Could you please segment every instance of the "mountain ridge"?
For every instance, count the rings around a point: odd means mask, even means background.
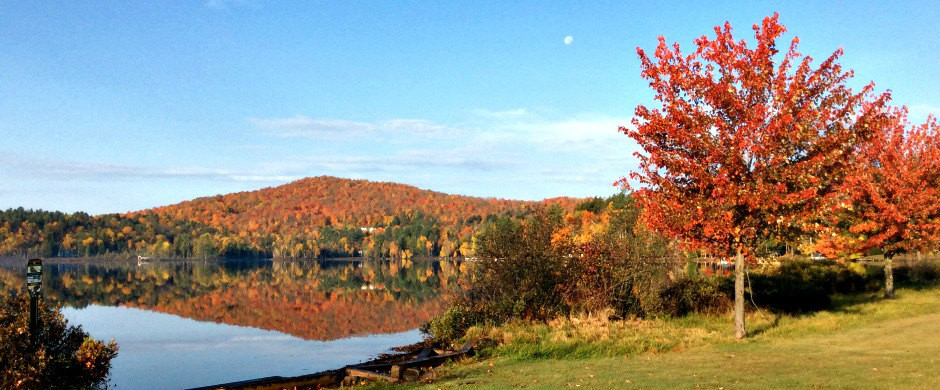
[[[132,215],[154,213],[189,219],[212,226],[236,230],[237,223],[251,223],[278,217],[293,216],[298,223],[308,223],[312,225],[328,225],[337,224],[370,227],[384,222],[385,217],[397,214],[418,211],[438,216],[445,222],[455,222],[461,218],[466,219],[477,215],[482,216],[542,204],[557,204],[563,207],[572,205],[580,199],[565,197],[548,198],[541,201],[532,201],[450,194],[395,182],[343,178],[332,176],[317,176],[304,178],[278,186],[197,198],[165,206],[161,206],[130,213]],[[220,213],[229,215],[217,220]]]
[[[305,258],[362,256],[367,257],[456,256],[472,253],[472,236],[486,223],[504,216],[522,216],[539,207],[558,206],[570,212],[582,199],[562,197],[536,201],[527,201],[448,194],[399,183],[319,176],[299,180],[279,186],[210,196],[123,214],[105,214],[93,216],[83,213],[67,213],[12,209],[0,212],[0,254],[37,253],[43,256],[91,256],[105,254],[132,254],[160,257],[207,258],[218,257],[280,257]]]

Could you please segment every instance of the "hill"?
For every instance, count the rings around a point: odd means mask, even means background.
[[[539,202],[486,198],[446,194],[397,183],[346,179],[328,176],[303,179],[277,187],[202,198],[134,213],[139,216],[152,213],[171,220],[190,220],[210,227],[246,242],[250,247],[269,251],[273,257],[370,256],[374,257],[425,255],[458,255],[477,225],[489,218],[508,213],[521,213],[542,203],[558,204],[566,208],[575,203],[566,197]]]
[[[141,213],[151,212],[179,219],[191,219],[217,228],[238,232],[250,232],[261,231],[275,233],[297,233],[313,227],[331,225],[363,227],[375,227],[388,225],[394,216],[412,213],[421,213],[434,216],[446,224],[453,224],[463,220],[522,209],[539,203],[524,201],[451,195],[397,183],[346,179],[328,176],[303,179],[280,186],[247,192],[243,192],[200,198],[173,205],[146,210]]]
[[[14,209],[0,212],[0,254],[72,255],[97,255],[111,253],[141,254],[159,257],[328,257],[367,256],[371,257],[452,256],[469,253],[471,236],[480,225],[501,215],[519,215],[541,205],[558,205],[570,211],[579,200],[570,198],[557,198],[537,202],[453,195],[418,188],[402,184],[322,176],[300,180],[277,187],[201,198],[172,205],[123,214],[89,215]]]

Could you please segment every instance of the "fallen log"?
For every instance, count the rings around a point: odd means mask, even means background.
[[[381,373],[358,368],[348,367],[350,368],[346,368],[346,372],[347,376],[357,378],[367,379],[372,380],[383,380],[388,382],[395,383],[399,381],[399,379],[386,374]]]
[[[422,368],[429,368],[438,366],[450,360],[463,357],[473,352],[476,342],[467,342],[459,351],[445,351],[430,349],[426,349],[412,359],[393,363],[362,365],[347,368],[346,372],[349,377],[375,380],[383,380],[394,383],[400,382],[404,379],[413,381],[420,377]],[[387,369],[388,374],[384,374]]]
[[[378,380],[394,383],[405,381],[414,381],[420,378],[423,369],[439,366],[448,361],[464,357],[473,354],[476,342],[467,342],[460,350],[450,351],[428,348],[416,353],[393,356],[364,363],[350,365],[338,370],[334,370],[294,377],[285,377],[275,376],[189,389],[190,390],[281,390],[285,389],[298,390],[338,387],[345,383],[353,383],[358,379],[369,380],[373,381]]]
[[[275,376],[208,386],[189,389],[190,390],[254,390],[315,389],[338,386],[341,382],[344,376],[344,370],[333,370],[300,376],[288,377]]]

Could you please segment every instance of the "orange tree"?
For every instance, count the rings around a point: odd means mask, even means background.
[[[107,388],[111,360],[116,356],[118,348],[113,340],[107,344],[93,339],[78,326],[69,326],[57,307],[48,306],[40,299],[38,308],[39,332],[36,345],[30,342],[29,319],[29,297],[24,294],[0,296],[0,388],[14,390],[85,390]]]
[[[847,177],[833,204],[835,208],[829,221],[833,234],[825,235],[820,244],[832,253],[864,253],[874,249],[882,249],[885,260],[885,298],[894,297],[892,258],[899,253],[934,249],[940,239],[940,132],[935,118],[929,118],[923,125],[913,126],[907,121],[907,110],[902,108],[891,111],[889,124],[880,128],[871,141],[861,146],[856,155],[861,164]]]
[[[629,174],[639,185],[636,196],[643,209],[645,222],[651,227],[680,241],[686,249],[702,250],[714,255],[735,258],[735,336],[746,337],[744,318],[744,275],[746,258],[752,258],[759,243],[769,237],[791,237],[818,218],[827,194],[838,189],[853,160],[845,158],[884,121],[884,110],[889,94],[873,95],[873,83],[856,92],[846,85],[854,72],[845,70],[836,62],[842,51],[838,50],[815,68],[810,57],[797,52],[798,37],[793,39],[786,54],[779,56],[776,41],[785,31],[776,14],[753,26],[757,46],[750,48],[744,40],[734,40],[729,22],[715,28],[715,38],[703,36],[695,40],[696,50],[684,56],[678,44],[668,45],[662,36],[652,58],[638,47],[643,77],[649,81],[659,107],[637,106],[632,126],[619,129],[634,140],[643,151],[634,153],[639,160],[638,170]],[[625,177],[618,184],[628,184]]]

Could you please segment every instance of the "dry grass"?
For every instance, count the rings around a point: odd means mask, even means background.
[[[540,358],[563,359],[574,359],[590,357],[634,355],[649,352],[655,353],[676,350],[698,345],[703,345],[729,339],[721,330],[714,327],[680,324],[670,320],[648,319],[610,320],[609,312],[554,320],[543,324],[514,323],[495,328],[473,328],[468,334],[468,339],[481,338],[495,340],[498,346],[483,353],[517,359]]]

